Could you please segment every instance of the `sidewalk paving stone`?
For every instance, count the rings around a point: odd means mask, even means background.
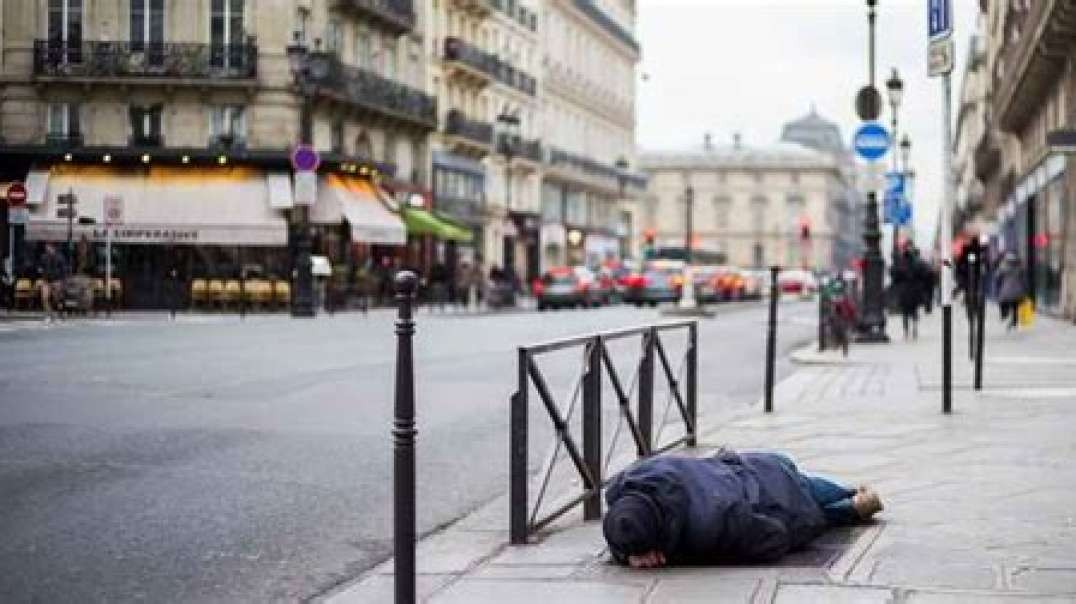
[[[583,523],[581,509],[570,512],[524,546],[507,546],[507,501],[502,497],[421,544],[418,556],[423,599],[433,602],[705,602],[803,602],[1000,603],[1076,602],[1076,443],[1076,397],[1042,396],[1076,384],[1076,328],[1041,317],[1031,329],[1013,333],[989,329],[984,392],[970,391],[971,368],[965,357],[966,328],[960,316],[955,322],[953,415],[941,414],[941,394],[933,382],[940,360],[937,314],[924,320],[919,341],[899,341],[883,346],[853,346],[849,357],[806,350],[796,352],[802,368],[776,386],[774,415],[764,415],[759,404],[720,418],[704,418],[703,446],[686,454],[705,454],[717,447],[783,449],[803,467],[853,484],[868,482],[877,487],[888,507],[876,523],[827,534],[805,549],[768,566],[693,567],[635,571],[611,563],[597,522]],[[342,593],[333,602],[376,601],[392,569],[386,565]]]

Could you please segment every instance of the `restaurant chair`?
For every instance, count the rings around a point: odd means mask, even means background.
[[[211,305],[216,306],[223,304],[224,296],[224,284],[222,280],[218,279],[210,279],[207,285],[208,293],[207,300]]]
[[[35,288],[33,283],[30,279],[24,278],[16,279],[14,298],[15,309],[22,307],[28,310],[34,307],[39,301],[39,288]]]
[[[190,301],[193,308],[205,307],[209,305],[209,295],[208,284],[206,280],[202,278],[195,278],[191,280],[190,293]]]
[[[291,299],[291,291],[290,284],[284,280],[277,280],[273,282],[273,298],[276,305],[283,309],[287,309],[290,305]]]

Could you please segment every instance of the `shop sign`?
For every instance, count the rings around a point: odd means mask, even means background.
[[[104,221],[107,226],[113,226],[122,225],[124,221],[123,212],[123,199],[115,195],[105,196],[103,201],[104,211]]]

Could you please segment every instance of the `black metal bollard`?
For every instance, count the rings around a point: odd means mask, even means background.
[[[396,323],[397,347],[394,422],[392,433],[394,440],[394,512],[395,604],[413,604],[416,600],[416,571],[415,558],[416,524],[415,460],[414,375],[412,344],[415,328],[413,318],[413,307],[418,278],[412,271],[401,271],[395,278],[395,289],[398,306],[398,319]]]
[[[767,338],[765,381],[765,412],[770,414],[773,410],[773,393],[775,373],[776,337],[779,292],[778,283],[779,266],[770,266],[771,278],[771,295],[769,311]]]
[[[819,301],[818,316],[818,351],[821,352],[825,351],[827,347],[826,337],[827,317],[827,298],[824,288],[818,294]]]
[[[974,386],[975,391],[982,391],[983,365],[985,338],[986,291],[984,279],[985,263],[985,251],[980,254],[980,259],[977,265],[977,280],[978,286],[976,292],[977,311],[976,318],[977,323],[976,332]]]
[[[969,360],[975,360],[975,330],[977,323],[976,313],[978,309],[977,297],[979,288],[979,267],[981,263],[979,260],[978,254],[973,252],[969,254],[968,258],[970,264],[968,274],[968,285],[965,294],[965,305],[968,322],[968,348]]]
[[[172,269],[170,272],[171,289],[170,302],[170,318],[174,321],[176,317],[178,300],[180,294],[178,282],[178,275],[176,269]]]

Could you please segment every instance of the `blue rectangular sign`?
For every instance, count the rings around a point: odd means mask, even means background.
[[[952,34],[953,27],[952,16],[952,5],[951,0],[928,0],[928,22],[929,38],[932,39],[944,38]]]
[[[887,224],[899,223],[900,212],[900,208],[904,202],[905,183],[905,179],[903,174],[899,172],[888,172],[886,175],[886,182],[883,203],[883,222]]]

